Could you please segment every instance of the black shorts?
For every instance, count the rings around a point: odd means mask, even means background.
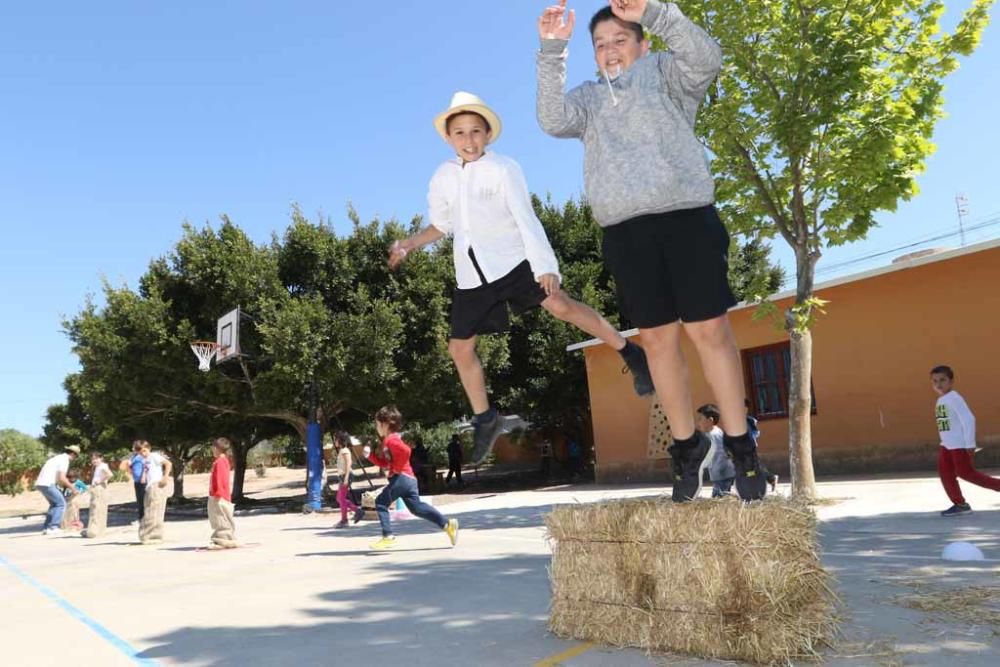
[[[737,303],[728,281],[728,253],[730,238],[713,205],[704,207],[640,216],[604,229],[602,246],[605,265],[615,279],[619,306],[622,313],[637,328],[650,328],[677,322],[698,322],[712,319],[723,314]]]
[[[481,334],[499,333],[505,331],[509,325],[508,305],[515,314],[523,312],[540,305],[547,297],[545,292],[534,278],[529,262],[525,260],[504,276],[493,282],[469,289],[456,289],[454,293],[451,314],[451,328],[450,337],[457,339],[468,339]]]

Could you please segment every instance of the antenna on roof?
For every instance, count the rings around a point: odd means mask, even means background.
[[[964,219],[968,214],[968,198],[963,194],[958,194],[955,199],[958,219],[960,238],[960,244],[963,248],[965,244]]]

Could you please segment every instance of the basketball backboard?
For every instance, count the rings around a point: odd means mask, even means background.
[[[219,318],[217,328],[217,341],[218,347],[215,358],[217,364],[240,354],[239,338],[241,314],[239,306]]]

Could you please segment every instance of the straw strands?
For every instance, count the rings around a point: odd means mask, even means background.
[[[912,588],[914,592],[894,597],[893,601],[905,607],[916,610],[935,613],[971,626],[988,626],[994,635],[1000,635],[1000,586],[993,585],[985,586],[975,585],[952,589],[939,588],[922,581],[910,581],[903,584]]]
[[[815,514],[806,507],[777,499],[747,505],[733,498],[677,504],[665,499],[641,499],[558,507],[545,518],[554,555],[550,571],[553,595],[549,626],[555,635],[614,645],[765,664],[786,663],[792,658],[813,657],[834,637],[836,623],[834,613],[836,599],[829,576],[822,568],[817,551]]]

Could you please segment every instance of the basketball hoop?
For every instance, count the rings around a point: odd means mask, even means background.
[[[208,372],[210,369],[211,361],[216,355],[221,346],[218,343],[209,341],[193,341],[189,345],[199,361],[198,367],[201,372]]]

